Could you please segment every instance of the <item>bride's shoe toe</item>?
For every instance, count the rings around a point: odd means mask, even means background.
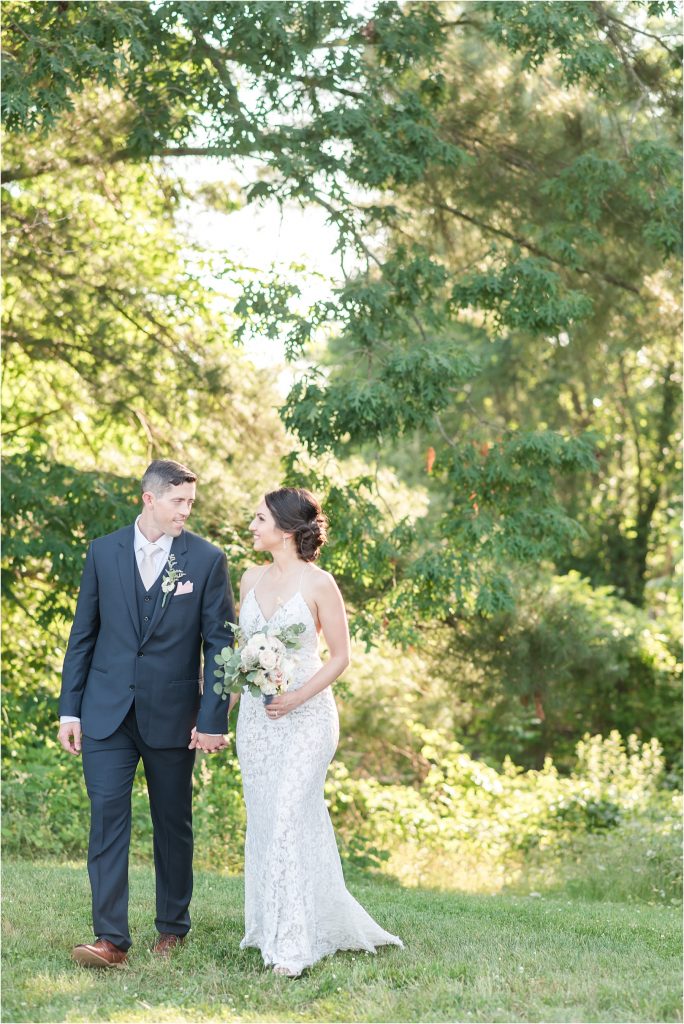
[[[273,972],[274,974],[291,978],[297,978],[301,975],[301,971],[294,970],[283,965],[275,965],[273,968]]]

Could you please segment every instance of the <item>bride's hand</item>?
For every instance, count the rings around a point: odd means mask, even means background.
[[[300,698],[296,692],[287,692],[287,693],[275,696],[273,700],[270,704],[265,706],[266,713],[270,719],[275,720],[283,717],[300,705]]]

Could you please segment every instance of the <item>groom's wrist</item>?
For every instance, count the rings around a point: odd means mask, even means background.
[[[61,715],[59,720],[60,724],[75,723],[80,723],[80,718],[78,717],[66,715]]]

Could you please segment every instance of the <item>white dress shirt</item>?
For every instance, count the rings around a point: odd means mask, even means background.
[[[153,542],[157,545],[159,549],[154,555],[155,561],[155,582],[162,571],[168,559],[174,538],[170,535],[162,534],[159,538]],[[138,569],[140,570],[143,557],[143,549],[150,542],[142,533],[139,527],[139,516],[134,525],[134,550]]]
[[[160,550],[155,553],[155,581],[161,573],[168,559],[174,538],[170,535],[162,534],[160,538],[154,542]],[[137,566],[139,570],[143,557],[143,549],[149,542],[139,528],[139,516],[134,523],[134,549]],[[80,721],[79,717],[64,715],[60,717],[60,724]]]

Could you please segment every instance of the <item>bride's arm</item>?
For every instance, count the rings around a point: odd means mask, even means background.
[[[350,641],[346,614],[341,594],[332,576],[327,573],[320,575],[315,597],[319,621],[331,656],[314,676],[300,688],[275,697],[266,709],[269,717],[275,717],[275,712],[281,717],[311,698],[333,683],[346,669],[350,662]]]

